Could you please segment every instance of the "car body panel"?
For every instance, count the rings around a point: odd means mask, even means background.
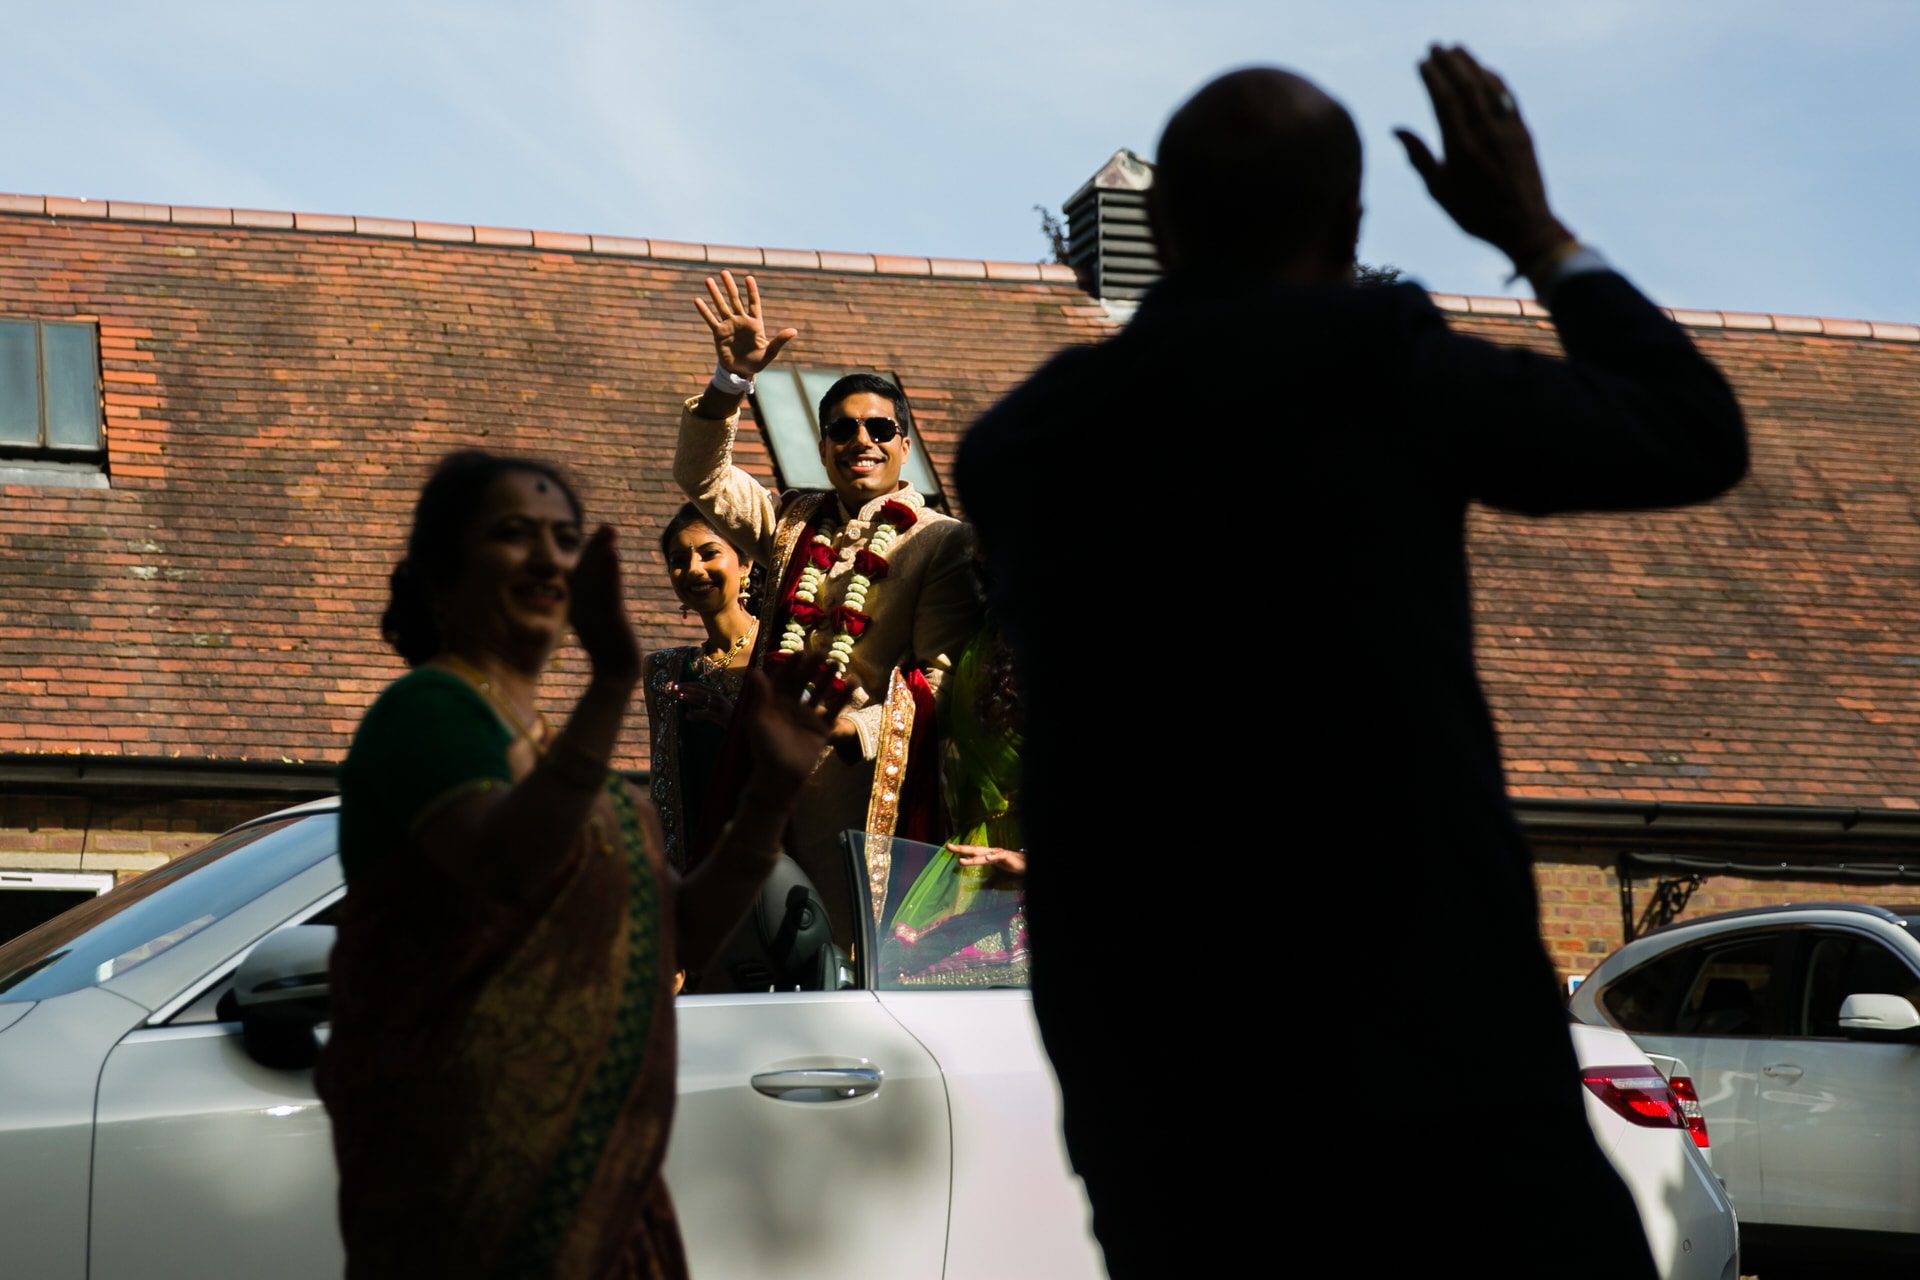
[[[44,1280],[86,1280],[88,1218],[96,1088],[99,1068],[115,1044],[146,1017],[146,1009],[95,986],[28,1005],[27,1014],[0,1033],[0,1241],[7,1275]]]
[[[113,1048],[100,1075],[93,1188],[91,1280],[202,1280],[206,1277],[286,1275],[294,1258],[302,1275],[340,1275],[345,1264],[335,1213],[337,1185],[329,1122],[314,1092],[310,1070],[273,1070],[256,1063],[243,1048],[237,1024],[203,1023],[134,1031]]]
[[[1074,1280],[1104,1276],[1104,1261],[1091,1235],[1091,1212],[1081,1180],[1072,1172],[1060,1139],[1060,1094],[1034,1020],[1030,992],[1010,990],[884,991],[879,1000],[938,1060],[947,1085],[953,1128],[953,1189],[945,1273],[947,1280],[1001,1280],[1016,1275]],[[1080,1232],[1061,1229],[1067,1222],[1084,1224]]]

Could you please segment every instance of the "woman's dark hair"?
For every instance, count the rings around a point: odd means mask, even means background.
[[[405,556],[390,574],[390,601],[381,618],[382,635],[410,666],[417,666],[438,654],[443,641],[435,616],[432,587],[459,577],[463,539],[494,481],[511,472],[528,472],[552,481],[564,494],[578,519],[585,520],[579,498],[563,474],[552,464],[532,458],[497,455],[478,450],[462,450],[443,457],[419,494]]]
[[[737,557],[747,570],[738,592],[741,603],[750,613],[754,610],[751,600],[757,600],[764,575],[762,568],[750,559],[744,550],[715,527],[714,523],[692,503],[686,503],[678,510],[663,529],[658,542],[663,558],[670,556],[670,545],[673,538],[687,528],[697,526],[707,529],[733,549]]]
[[[906,396],[900,387],[887,378],[871,373],[854,373],[842,377],[830,386],[819,402],[818,419],[823,434],[831,415],[848,398],[857,394],[874,394],[888,399],[894,407],[896,418],[904,433],[910,425],[910,412]]]

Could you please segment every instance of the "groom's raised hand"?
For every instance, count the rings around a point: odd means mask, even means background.
[[[764,318],[757,282],[751,274],[745,277],[747,292],[744,300],[730,271],[722,271],[719,282],[709,276],[705,282],[711,301],[696,298],[695,305],[711,331],[721,367],[743,379],[752,379],[772,363],[784,346],[799,335],[798,329],[788,327],[770,335]]]
[[[723,271],[718,281],[709,276],[705,282],[709,298],[696,298],[695,305],[712,334],[720,368],[746,384],[769,366],[787,343],[800,335],[798,330],[789,326],[769,335],[756,279],[751,275],[745,277],[747,291],[744,300],[730,271]],[[695,413],[704,418],[725,419],[737,409],[744,393],[711,383],[705,390]]]

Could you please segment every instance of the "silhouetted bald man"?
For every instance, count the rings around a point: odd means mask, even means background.
[[[1732,393],[1678,327],[1571,235],[1549,208],[1529,133],[1504,85],[1461,50],[1435,50],[1421,68],[1440,124],[1444,160],[1403,130],[1409,158],[1458,225],[1506,252],[1555,315],[1565,360],[1457,336],[1417,286],[1353,287],[1361,172],[1360,139],[1346,111],[1307,81],[1279,70],[1242,70],[1211,83],[1172,116],[1161,141],[1149,210],[1167,274],[1118,337],[1063,353],[974,427],[958,459],[958,488],[989,552],[994,593],[1027,689],[1026,823],[1036,1011],[1064,1093],[1067,1136],[1114,1277],[1169,1274],[1168,1251],[1195,1275],[1256,1273],[1311,1249],[1329,1274],[1405,1273],[1442,1258],[1479,1275],[1635,1277],[1653,1274],[1631,1202],[1591,1141],[1553,971],[1540,944],[1530,858],[1509,809],[1494,730],[1474,670],[1464,517],[1471,502],[1536,515],[1702,502],[1733,486],[1746,470],[1745,428]],[[1063,503],[1069,492],[1105,495],[1098,509]]]

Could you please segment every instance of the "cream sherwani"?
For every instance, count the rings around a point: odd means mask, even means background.
[[[826,756],[796,804],[789,851],[821,890],[842,945],[852,936],[848,892],[838,833],[864,828],[880,731],[883,698],[893,669],[919,665],[937,694],[954,657],[977,629],[982,613],[970,566],[969,530],[961,522],[927,508],[909,484],[849,512],[834,494],[814,495],[795,490],[779,497],[731,463],[738,413],[721,422],[696,415],[697,398],[687,400],[681,418],[673,474],[680,488],[716,529],[768,570],[768,584],[754,660],[777,646],[786,615],[779,594],[792,555],[805,552],[799,543],[806,516],[824,501],[832,512],[834,560],[815,602],[825,610],[842,602],[857,550],[865,545],[879,511],[888,500],[902,500],[917,508],[920,519],[896,538],[887,552],[888,574],[869,590],[864,611],[872,619],[854,647],[846,675],[859,685],[847,714],[858,727],[862,760],[848,764],[836,754]],[[832,638],[823,624],[810,635],[809,655],[823,657]]]

